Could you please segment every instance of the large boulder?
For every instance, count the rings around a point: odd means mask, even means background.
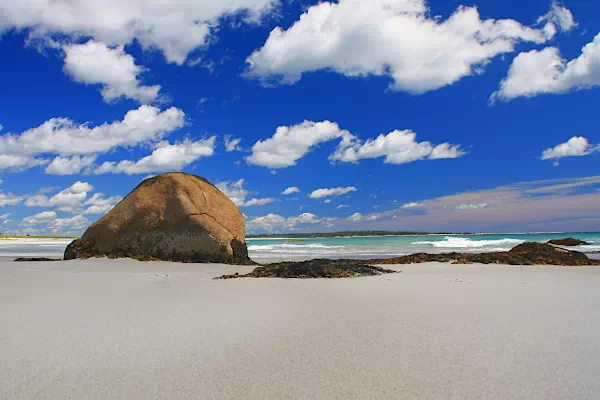
[[[245,217],[230,199],[204,178],[184,173],[168,173],[144,181],[111,211],[98,221],[90,226],[81,239],[75,241],[68,246],[65,252],[65,260],[83,258],[107,256],[111,258],[126,257],[148,260],[156,259],[160,260],[205,263],[209,262],[248,265],[253,263],[248,257],[245,241]]]

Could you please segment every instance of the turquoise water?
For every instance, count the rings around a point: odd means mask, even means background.
[[[594,252],[600,252],[600,233],[542,233],[538,234],[501,234],[455,235],[397,236],[357,237],[278,239],[248,239],[248,247],[251,258],[259,260],[292,260],[316,258],[385,258],[423,252],[428,253],[506,251],[523,242],[546,242],[551,239],[573,237],[590,242],[588,246],[579,246],[572,249],[588,253],[595,258],[599,256]],[[0,256],[46,256],[61,257],[71,239],[23,239],[19,240],[0,240]]]
[[[573,249],[589,253],[600,252],[600,233],[541,233],[537,234],[494,234],[460,235],[393,236],[367,237],[357,237],[274,239],[248,239],[248,245],[250,256],[256,259],[277,259],[286,260],[323,257],[332,258],[379,258],[405,255],[422,252],[432,253],[453,252],[472,252],[505,251],[525,242],[547,242],[548,240],[572,237],[587,241],[591,244],[587,246],[579,246]]]

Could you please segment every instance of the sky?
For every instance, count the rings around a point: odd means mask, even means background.
[[[145,179],[168,171],[182,171],[206,177],[232,199],[246,215],[248,233],[377,230],[445,232],[543,232],[600,230],[600,134],[597,121],[600,95],[600,3],[583,0],[546,1],[380,0],[299,1],[289,0],[161,0],[81,0],[74,2],[43,0],[0,1],[0,232],[7,234],[79,235]]]

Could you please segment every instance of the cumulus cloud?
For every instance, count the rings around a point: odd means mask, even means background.
[[[249,193],[244,187],[245,183],[245,179],[241,179],[233,182],[229,181],[217,183],[215,186],[220,190],[239,207],[263,206],[278,201],[277,199],[271,198],[253,198],[246,200]]]
[[[105,214],[124,198],[118,195],[107,197],[102,193],[95,193],[90,197],[89,195],[94,191],[94,187],[86,182],[78,181],[69,187],[51,196],[39,193],[34,195],[16,196],[12,199],[14,204],[18,204],[24,201],[25,206],[32,207],[48,208],[52,207],[59,211],[69,213],[92,214]],[[2,195],[0,192],[0,205],[2,202]],[[45,213],[41,215],[50,215]]]
[[[354,214],[348,218],[350,221],[357,222],[361,221],[365,218],[364,217],[361,213],[356,213]]]
[[[34,195],[27,198],[25,205],[29,207],[52,207],[56,206],[61,207],[74,207],[83,203],[86,199],[89,193],[93,191],[94,187],[86,182],[78,181],[71,186],[50,197],[42,194]]]
[[[357,191],[357,187],[339,187],[335,188],[324,188],[315,190],[308,196],[312,199],[319,199],[327,197],[338,196],[347,194],[353,192]]]
[[[312,213],[303,213],[298,216],[286,218],[280,215],[274,214],[268,214],[268,215],[251,219],[247,223],[247,228],[252,231],[269,231],[267,232],[277,231],[285,229],[291,229],[299,225],[310,225],[319,224],[325,220]]]
[[[425,205],[423,203],[413,202],[412,203],[408,203],[403,205],[402,208],[405,209],[414,209],[421,208]]]
[[[416,133],[409,130],[397,130],[385,135],[381,135],[374,139],[368,139],[365,143],[347,130],[342,130],[337,123],[329,121],[317,122],[305,121],[298,125],[278,127],[274,136],[263,141],[259,141],[253,146],[251,155],[246,157],[247,163],[275,169],[285,168],[296,165],[297,161],[320,144],[335,140],[340,140],[334,153],[330,155],[329,160],[333,162],[351,162],[356,163],[362,159],[370,159],[384,157],[386,163],[401,164],[426,159],[442,159],[459,158],[466,154],[459,145],[444,143],[436,146],[429,142],[416,142]]]
[[[225,147],[227,152],[240,151],[241,151],[241,147],[239,145],[243,139],[239,138],[234,138],[230,135],[225,135],[224,140]]]
[[[90,156],[107,152],[119,147],[129,147],[160,140],[166,135],[184,126],[185,120],[185,114],[179,109],[173,107],[164,111],[152,106],[143,105],[137,109],[127,112],[123,120],[91,127],[86,124],[79,124],[67,118],[52,118],[39,126],[18,134],[11,133],[0,136],[0,169],[23,169],[49,163],[45,160],[34,157],[45,154],[55,154],[62,157],[75,155],[80,156],[86,155]],[[60,159],[56,161],[50,170],[64,172],[74,168],[82,159]]]
[[[559,49],[555,47],[548,47],[540,51],[536,50],[521,53],[514,59],[507,76],[500,84],[500,89],[491,96],[490,101],[493,102],[497,100],[509,101],[519,97],[526,97],[530,98],[542,94],[559,94],[577,90],[589,89],[600,85],[600,34],[598,34],[592,42],[584,46],[581,54],[578,58],[568,61],[561,57]]]
[[[35,158],[29,155],[9,154],[0,154],[0,171],[8,170],[13,172],[17,172],[32,168],[38,166],[42,166],[48,164],[49,160],[39,158]]]
[[[354,140],[346,144],[340,144],[335,152],[329,159],[333,161],[351,162],[355,163],[363,159],[370,159],[384,157],[384,162],[391,164],[403,164],[425,159],[459,158],[466,154],[458,145],[453,145],[446,143],[436,146],[433,145],[429,142],[417,142],[415,133],[409,130],[401,131],[397,130],[385,135],[381,135],[374,139],[370,139],[363,143],[359,140]]]
[[[522,42],[545,43],[556,35],[555,17],[567,27],[568,22],[563,11],[538,29],[530,28],[510,19],[481,19],[476,7],[461,6],[445,21],[429,9],[425,0],[341,0],[337,3],[323,2],[312,6],[287,30],[278,27],[273,30],[262,48],[255,51],[247,60],[249,67],[248,76],[285,84],[292,84],[300,80],[304,73],[319,70],[330,70],[350,77],[373,76],[385,76],[391,79],[390,89],[415,94],[420,94],[452,84],[466,76],[482,74],[485,66],[496,56],[513,52],[517,43]]]
[[[135,161],[127,160],[123,160],[119,162],[105,162],[94,170],[94,174],[102,174],[111,173],[116,174],[123,173],[128,175],[141,174],[146,174],[156,172],[179,171],[201,158],[212,156],[214,151],[216,137],[212,137],[208,139],[196,141],[187,139],[180,143],[171,144],[167,141],[162,141],[156,144],[152,154]]]
[[[46,211],[27,217],[23,218],[22,223],[23,226],[34,226],[42,224],[46,224],[57,217],[56,212],[52,211]]]
[[[537,23],[551,22],[558,26],[562,31],[566,32],[570,31],[577,26],[577,24],[571,11],[558,3],[557,1],[554,1],[549,12],[543,16],[538,19]]]
[[[284,195],[290,195],[301,192],[300,191],[300,189],[294,186],[293,187],[289,187],[284,190],[281,194]]]
[[[103,193],[95,193],[94,195],[84,202],[83,206],[88,206],[83,212],[83,214],[104,214],[106,213],[116,206],[116,204],[123,200],[123,196],[113,196],[106,198]]]
[[[247,163],[275,169],[285,168],[296,165],[297,161],[303,157],[316,146],[322,143],[337,139],[341,139],[343,143],[348,143],[355,138],[347,131],[341,130],[337,123],[326,121],[320,122],[304,121],[303,123],[291,126],[282,126],[278,127],[273,137],[262,141],[258,141],[252,148],[252,154],[246,158]]]
[[[600,151],[600,146],[591,145],[586,137],[573,137],[566,142],[549,149],[544,150],[542,156],[542,160],[555,160],[555,165],[558,165],[558,161],[562,158],[568,157],[585,156],[595,152]]]
[[[235,0],[225,1],[203,0],[190,1],[184,0],[163,0],[158,4],[152,0],[81,0],[74,2],[70,1],[28,0],[0,0],[0,7],[3,11],[0,20],[0,35],[8,29],[31,29],[34,36],[51,35],[65,35],[76,38],[89,36],[111,45],[122,45],[132,43],[136,40],[145,48],[161,50],[169,62],[183,64],[189,53],[196,49],[206,47],[209,43],[212,30],[218,26],[222,17],[242,13],[246,21],[256,21],[277,5],[279,0]]]
[[[457,206],[456,209],[461,210],[473,210],[485,208],[489,206],[489,204],[487,203],[482,203],[478,204],[462,204]]]
[[[80,83],[96,85],[102,85],[101,93],[105,102],[110,103],[123,97],[132,99],[144,104],[151,103],[156,100],[161,87],[161,85],[147,86],[142,85],[138,77],[144,72],[144,68],[136,65],[133,57],[126,53],[123,46],[110,47],[103,43],[95,40],[90,40],[84,44],[72,44],[64,45],[65,59],[64,70],[71,78]]]
[[[9,206],[14,206],[19,204],[24,201],[24,197],[22,196],[18,196],[14,194],[10,193],[8,194],[0,193],[0,207]]]
[[[71,175],[78,174],[83,171],[88,172],[93,166],[96,160],[95,154],[90,156],[86,156],[56,157],[45,169],[46,174],[55,175]]]

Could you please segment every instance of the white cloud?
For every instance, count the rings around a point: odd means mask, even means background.
[[[284,195],[291,195],[296,193],[300,193],[301,192],[299,188],[294,186],[293,187],[289,187],[284,190],[281,194]]]
[[[318,189],[312,192],[309,196],[312,199],[319,199],[327,197],[338,196],[347,194],[353,192],[357,191],[357,187],[338,187],[336,188],[326,188]]]
[[[427,158],[431,160],[446,159],[454,159],[459,158],[467,154],[465,151],[463,151],[460,145],[454,145],[447,143],[443,143],[434,147],[431,153]]]
[[[271,198],[263,198],[257,199],[259,198],[254,198],[245,202],[242,206],[246,207],[257,206],[263,206],[278,201],[277,199]]]
[[[88,172],[93,165],[96,159],[96,156],[93,155],[89,156],[56,157],[45,169],[46,174],[57,175],[71,175],[78,174],[83,171]]]
[[[0,193],[0,207],[8,206],[12,206],[20,204],[24,199],[24,197],[15,195],[11,193],[8,194]]]
[[[249,21],[256,21],[278,4],[278,0],[232,0],[226,1],[204,0],[162,0],[158,3],[153,0],[82,0],[74,1],[26,0],[0,0],[0,7],[3,11],[0,20],[0,35],[5,31],[13,28],[20,29],[31,28],[33,35],[67,35],[75,38],[89,36],[111,45],[121,45],[131,43],[136,39],[144,48],[161,50],[169,62],[183,64],[188,56],[193,50],[208,46],[211,34],[211,30],[219,25],[221,17],[245,12],[244,20]]]
[[[351,206],[347,205],[339,205],[335,208],[337,209],[341,209],[348,208]]]
[[[364,142],[347,130],[342,130],[337,123],[326,121],[321,122],[305,121],[300,124],[292,126],[280,126],[273,137],[256,143],[252,148],[253,154],[245,159],[249,163],[275,169],[284,168],[296,165],[297,161],[303,157],[319,144],[335,140],[340,140],[334,153],[329,156],[329,161],[352,162],[356,163],[362,159],[385,157],[385,163],[400,164],[426,159],[459,158],[466,154],[459,145],[445,143],[435,146],[429,142],[417,142],[415,133],[409,130],[401,131],[397,130],[385,135],[381,135],[374,139],[370,139]]]
[[[311,225],[318,224],[324,221],[314,214],[310,213],[304,213],[296,217],[290,217],[286,218],[276,214],[269,214],[265,216],[254,218],[248,221],[247,226],[249,230],[256,231],[262,230],[263,231],[271,231],[294,228],[298,225]]]
[[[559,159],[566,157],[584,156],[600,150],[600,146],[591,145],[585,137],[573,137],[566,142],[558,145],[553,148],[550,148],[543,151],[542,160],[556,160],[555,165],[557,165]]]
[[[88,193],[94,190],[93,186],[86,182],[78,181],[71,186],[50,197],[40,194],[31,196],[25,201],[25,205],[29,207],[54,207],[56,206],[69,208],[79,206],[86,200]]]
[[[557,47],[548,47],[540,51],[536,50],[520,53],[514,60],[505,79],[501,82],[499,90],[492,95],[490,99],[491,103],[497,100],[509,101],[519,97],[532,97],[542,94],[559,94],[577,90],[588,89],[600,85],[600,34],[598,34],[593,41],[583,47],[582,53],[578,58],[568,61],[562,58]]]
[[[233,182],[228,181],[217,183],[215,186],[225,194],[229,198],[233,201],[233,203],[239,207],[244,207],[261,206],[278,201],[277,199],[271,198],[253,198],[247,201],[246,198],[250,193],[244,188],[245,180],[241,179]]]
[[[129,147],[162,139],[166,135],[184,126],[185,120],[185,114],[179,109],[173,107],[164,111],[152,106],[143,105],[137,109],[127,112],[123,120],[107,123],[90,128],[87,124],[78,124],[67,118],[53,118],[36,127],[19,134],[6,134],[0,137],[0,169],[24,169],[39,165],[45,164],[49,161],[33,158],[42,154],[56,154],[61,156],[84,155],[95,155],[99,153],[104,153],[119,147]],[[69,168],[73,167],[76,159],[56,161],[51,171],[69,164]]]
[[[340,144],[335,152],[329,159],[333,161],[352,162],[357,162],[363,159],[369,159],[385,157],[384,163],[395,164],[403,164],[425,159],[457,158],[467,154],[457,145],[452,145],[448,143],[444,143],[435,147],[429,142],[417,142],[415,133],[409,130],[400,131],[396,130],[386,135],[381,135],[374,139],[370,139],[363,143],[359,140],[355,140],[346,144]]]
[[[320,70],[330,70],[350,77],[375,76],[386,76],[392,80],[390,89],[418,94],[453,84],[465,76],[481,74],[486,64],[498,55],[513,52],[516,44],[522,42],[544,43],[556,35],[556,26],[550,21],[541,30],[527,27],[514,20],[481,20],[477,8],[461,6],[445,21],[428,8],[425,0],[341,0],[337,3],[323,2],[310,7],[286,32],[279,26],[272,31],[263,47],[255,51],[247,60],[249,67],[248,76],[260,78],[270,83],[274,80],[284,84],[292,84],[301,79],[303,73]]]
[[[0,171],[7,170],[17,172],[21,171],[38,166],[46,165],[50,160],[42,159],[37,159],[33,157],[28,155],[8,154],[0,154]],[[0,137],[0,142],[2,140]]]
[[[234,182],[229,181],[217,183],[215,186],[225,194],[228,198],[232,200],[235,205],[239,206],[243,205],[248,194],[248,191],[244,187],[245,182],[244,178]]]
[[[568,9],[562,6],[556,1],[554,1],[549,12],[545,15],[539,18],[537,22],[542,23],[548,21],[552,22],[559,27],[562,31],[566,32],[570,31],[577,26],[577,24],[571,11]]]
[[[350,220],[354,222],[358,222],[364,219],[364,216],[360,213],[356,213],[354,214],[348,218]]]
[[[136,65],[132,56],[126,53],[123,46],[110,47],[103,43],[90,39],[86,44],[71,44],[63,46],[65,54],[65,62],[64,69],[66,73],[76,81],[85,84],[98,84],[102,85],[101,93],[105,102],[109,103],[124,97],[132,99],[144,104],[151,103],[156,100],[161,89],[160,85],[148,86],[143,86],[137,77],[144,71],[143,67]]]
[[[105,198],[103,193],[96,193],[91,197],[85,201],[84,206],[90,206],[84,210],[83,214],[104,214],[106,213],[116,206],[116,204],[123,200],[123,197],[119,196],[113,196]]]
[[[225,147],[227,152],[240,151],[241,151],[241,149],[239,145],[243,139],[239,138],[234,138],[230,135],[225,135],[224,140]]]
[[[57,217],[56,212],[52,211],[45,211],[35,215],[23,218],[22,223],[23,226],[34,226],[42,224],[46,224]]]
[[[50,221],[47,226],[51,231],[52,233],[57,234],[61,232],[79,231],[84,229],[88,226],[89,220],[81,215],[78,215],[73,217],[67,218],[57,218]]]
[[[328,121],[319,122],[305,121],[303,123],[292,126],[282,126],[278,127],[273,137],[262,141],[258,141],[252,148],[252,154],[246,158],[247,163],[275,169],[279,169],[296,165],[297,161],[303,157],[316,146],[322,143],[341,138],[343,143],[348,143],[355,137],[348,132],[339,128],[338,124]]]
[[[11,214],[10,213],[6,213],[4,214],[0,214],[0,220],[3,221],[7,220],[8,218]]]
[[[216,136],[208,139],[196,141],[191,141],[187,139],[180,143],[171,144],[166,141],[162,141],[156,144],[152,154],[135,161],[127,160],[123,160],[119,162],[105,162],[93,171],[96,174],[117,173],[124,173],[128,175],[139,174],[144,174],[156,172],[179,171],[194,162],[203,157],[208,157],[214,155],[214,151]]]
[[[421,208],[425,205],[422,203],[414,202],[412,203],[408,203],[403,205],[402,208],[405,209],[414,209]]]
[[[485,208],[489,206],[489,204],[487,203],[482,203],[478,204],[462,204],[457,206],[456,209],[461,210],[472,210]]]

